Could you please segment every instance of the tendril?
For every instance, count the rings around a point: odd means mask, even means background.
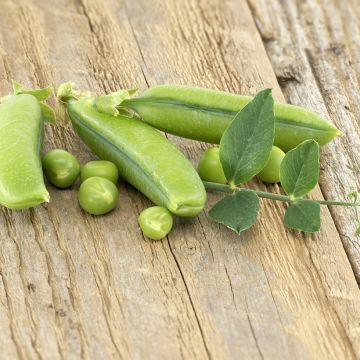
[[[353,202],[355,206],[354,205],[355,211],[357,224],[357,228],[355,232],[356,235],[360,235],[360,219],[358,207],[359,206],[355,205],[357,202],[358,197],[358,193],[355,191],[353,191],[349,193],[348,196]]]

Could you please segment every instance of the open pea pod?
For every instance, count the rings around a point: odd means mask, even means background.
[[[174,85],[161,85],[152,87],[144,91],[140,96],[122,100],[117,108],[134,111],[144,122],[166,132],[187,138],[219,144],[223,134],[238,112],[244,108],[252,99],[251,97],[197,87]],[[308,139],[315,139],[320,145],[324,145],[341,133],[337,128],[313,111],[297,106],[275,102],[274,106],[275,118],[275,133],[274,144],[283,150],[288,151]]]
[[[67,83],[60,86],[58,90],[58,97],[66,102],[68,114],[75,130],[88,147],[102,159],[111,161],[117,166],[121,177],[144,194],[157,205],[165,207],[173,213],[180,216],[193,216],[199,213],[204,207],[206,200],[206,192],[202,181],[190,162],[186,158],[168,139],[155,129],[140,120],[131,118],[118,114],[113,105],[118,103],[119,99],[130,95],[122,92],[99,97],[83,96],[72,89],[71,84]]]
[[[45,187],[41,162],[41,153],[44,130],[43,126],[45,121],[54,121],[54,113],[50,107],[42,102],[52,93],[50,88],[35,90],[23,91],[21,85],[14,82],[14,94],[5,97],[1,99],[0,110],[0,204],[13,209],[23,209],[35,206],[41,203],[49,201],[49,195]]]

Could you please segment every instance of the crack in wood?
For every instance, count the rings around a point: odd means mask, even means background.
[[[176,256],[171,246],[169,238],[167,238],[168,246],[175,262],[181,277],[183,284],[185,287],[188,299],[189,299],[197,324],[198,328],[200,332],[204,347],[205,348],[208,359],[212,360],[212,357],[208,347],[203,329],[193,301],[187,284],[183,272]]]

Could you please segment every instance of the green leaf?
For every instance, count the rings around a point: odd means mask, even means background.
[[[320,228],[320,204],[316,202],[311,200],[306,200],[304,199],[290,205],[286,211],[284,219],[285,224],[289,227],[306,232],[317,232]]]
[[[274,134],[274,118],[273,99],[271,93],[271,89],[267,89],[258,93],[252,101],[237,114],[232,122],[225,131],[220,142],[220,158],[224,171],[226,177],[230,184],[237,185],[246,182],[261,171],[266,164],[273,144]]]
[[[319,144],[314,140],[306,140],[295,148],[288,152],[282,161],[280,168],[280,178],[281,184],[285,192],[290,196],[294,198],[298,198],[303,196],[310,192],[316,185],[318,181],[319,171]]]
[[[55,123],[55,120],[56,118],[54,110],[48,105],[44,103],[40,102],[40,107],[43,119],[44,119],[44,121],[51,123]]]
[[[119,115],[119,111],[117,107],[126,99],[130,99],[133,94],[139,90],[137,89],[131,89],[127,90],[122,90],[105,95],[100,96],[96,97],[95,102],[96,107],[99,112],[109,114],[115,116]]]
[[[259,209],[259,201],[258,197],[254,192],[247,190],[242,190],[231,195],[225,197],[213,206],[209,213],[210,218],[219,223],[224,225],[238,233],[251,227],[256,221]]]

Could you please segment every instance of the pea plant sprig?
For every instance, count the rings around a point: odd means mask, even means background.
[[[259,197],[288,203],[284,218],[284,222],[288,227],[306,232],[314,232],[319,231],[321,222],[320,205],[328,205],[351,206],[356,208],[360,205],[357,201],[357,192],[349,193],[352,202],[325,200],[313,200],[305,198],[318,183],[319,171],[319,144],[314,140],[307,140],[288,152],[285,156],[280,167],[280,182],[286,195],[242,188],[241,185],[248,181],[261,171],[265,166],[273,144],[275,128],[274,115],[274,102],[272,96],[271,89],[265,89],[257,94],[253,100],[237,114],[222,136],[220,143],[219,156],[228,184],[222,184],[204,181],[205,187],[209,190],[215,190],[229,193],[210,209],[209,216],[215,221],[224,225],[238,233],[250,228],[256,221],[259,211]],[[360,234],[360,225],[355,233]],[[356,211],[356,217],[359,224],[359,217]]]

